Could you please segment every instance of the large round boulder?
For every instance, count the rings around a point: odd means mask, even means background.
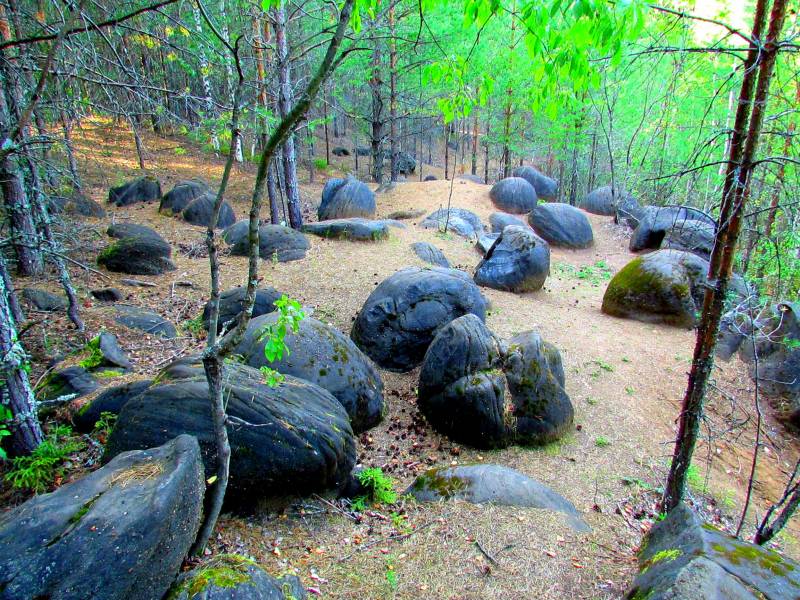
[[[239,316],[244,310],[246,291],[246,287],[241,286],[221,292],[219,300],[219,315],[216,329],[218,333],[224,329],[231,330]],[[275,311],[275,301],[281,298],[282,294],[272,287],[256,289],[255,300],[252,311],[253,318]],[[202,315],[203,326],[208,331],[210,327],[211,305],[210,300],[205,305]]]
[[[558,196],[558,183],[553,179],[545,175],[536,169],[530,166],[521,166],[514,169],[512,173],[513,176],[522,178],[529,182],[534,188],[537,194],[538,198],[550,202],[555,201]]]
[[[164,596],[194,542],[201,520],[205,485],[199,445],[190,435],[180,435],[156,448],[120,454],[105,466],[48,494],[36,496],[18,507],[3,514],[0,524],[0,595],[4,598],[45,598],[53,600],[89,599],[100,600],[153,600]]]
[[[507,344],[501,341],[477,317],[468,314],[453,321],[439,332],[426,353],[420,374],[418,402],[421,411],[435,429],[462,443],[481,448],[503,447],[509,444],[537,445],[552,441],[564,435],[572,425],[574,411],[566,390],[562,363],[558,350],[534,332],[526,332],[511,339]],[[511,406],[507,407],[506,396],[511,397]]]
[[[120,207],[127,206],[137,203],[155,201],[161,197],[161,189],[159,181],[155,178],[150,176],[146,176],[141,178],[128,182],[120,186],[111,188],[108,197],[108,202]]]
[[[228,431],[231,448],[229,491],[225,499],[234,504],[248,504],[261,498],[289,496],[339,488],[345,483],[355,462],[355,450],[353,434],[346,411],[330,393],[312,383],[290,376],[274,388],[266,384],[262,371],[232,361],[225,364],[222,382],[229,420]],[[211,477],[217,469],[216,448],[209,402],[209,388],[202,365],[197,356],[174,362],[159,373],[153,385],[124,405],[106,447],[104,461],[126,451],[154,446],[181,433],[194,435],[200,444],[207,477]]]
[[[193,225],[208,227],[212,219],[216,200],[215,195],[211,193],[207,193],[197,197],[188,203],[181,213],[182,219]],[[236,222],[235,214],[232,208],[228,202],[223,201],[221,205],[216,227],[219,228],[226,228],[232,225]]]
[[[537,205],[538,197],[535,189],[527,180],[520,177],[508,177],[497,182],[490,190],[490,197],[495,206],[505,212],[516,214],[525,214],[529,212]]]
[[[124,237],[109,245],[98,255],[97,263],[110,271],[138,275],[156,275],[175,270],[175,264],[170,260],[171,248],[169,244],[159,237],[146,236],[144,237]]]
[[[611,185],[606,185],[598,188],[589,193],[580,204],[580,207],[590,213],[603,216],[615,216],[617,207],[626,202],[630,196],[626,191],[615,189],[613,193]]]
[[[550,248],[546,241],[540,238],[529,227],[508,226],[503,231],[477,266],[474,277],[477,285],[513,292],[527,292],[541,289],[550,271]]]
[[[280,225],[267,224],[259,226],[259,256],[266,260],[273,260],[279,262],[287,262],[304,258],[310,246],[308,240],[304,234],[294,229]],[[231,247],[231,254],[239,256],[249,256],[249,239],[247,226],[238,229],[238,223],[226,229],[223,237]]]
[[[462,271],[437,267],[423,269],[412,267],[397,272],[386,279],[371,293],[356,318],[352,328],[351,337],[358,347],[380,366],[390,370],[402,372],[409,371],[422,362],[426,350],[438,331],[454,319],[470,312],[484,321],[486,312],[486,302],[475,283]]]
[[[551,245],[575,249],[587,248],[593,244],[593,233],[591,225],[585,214],[579,209],[564,203],[548,203],[536,205],[527,217],[531,226],[537,234]]]
[[[358,433],[374,426],[382,420],[384,409],[383,384],[379,373],[370,359],[347,337],[333,327],[308,316],[300,321],[297,332],[287,331],[284,341],[289,351],[279,360],[268,361],[264,351],[266,342],[262,332],[278,323],[277,313],[269,313],[254,319],[249,323],[243,338],[234,353],[242,357],[245,364],[255,368],[268,367],[281,373],[306,380],[330,392],[341,404],[348,413],[353,430]]]
[[[643,211],[640,220],[631,237],[628,248],[633,252],[638,252],[644,250],[661,248],[663,242],[671,230],[676,230],[673,234],[673,240],[678,240],[681,235],[685,235],[686,245],[697,245],[702,248],[709,248],[709,244],[713,245],[713,234],[716,229],[716,224],[712,219],[700,211],[689,207],[649,207]]]
[[[421,227],[429,229],[435,229],[440,232],[453,232],[460,236],[472,239],[477,239],[484,232],[484,227],[478,216],[474,213],[466,209],[460,208],[451,208],[449,209],[441,208],[428,215],[420,224]]]
[[[160,234],[150,227],[144,225],[133,223],[122,222],[110,224],[106,231],[109,237],[117,239],[131,238],[153,238],[166,243]]]
[[[371,218],[375,216],[376,208],[375,195],[366,184],[352,177],[343,180],[339,179],[329,180],[323,191],[321,203],[318,210],[318,221],[356,217]]]
[[[162,197],[159,208],[159,212],[170,216],[180,214],[189,204],[193,200],[198,197],[211,192],[210,188],[206,183],[196,180],[187,180],[178,183],[168,192]]]
[[[649,322],[657,322],[686,327],[694,327],[703,302],[708,262],[694,254],[684,251],[665,249],[632,260],[611,279],[603,297],[602,311],[609,315]]]

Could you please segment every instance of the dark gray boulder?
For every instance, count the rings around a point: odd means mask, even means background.
[[[172,247],[153,230],[151,234],[144,230],[150,229],[145,226],[141,232],[130,231],[130,235],[124,236],[104,248],[97,257],[97,264],[117,273],[126,273],[132,275],[158,275],[175,270],[175,266],[170,259],[172,255]],[[116,228],[113,233],[120,233]]]
[[[734,538],[701,521],[693,511],[681,503],[650,530],[639,554],[639,572],[625,598],[632,600],[643,598],[650,600],[752,600],[759,598],[778,600],[796,598],[800,583],[800,565],[769,549]]]
[[[242,286],[223,291],[220,295],[219,304],[219,314],[217,328],[218,333],[225,327],[230,331],[233,327],[235,322],[244,309],[246,287]],[[257,289],[251,317],[255,318],[274,311],[276,300],[280,299],[283,294],[273,288],[269,287]],[[209,331],[211,310],[210,301],[205,305],[202,315],[203,327]]]
[[[0,597],[5,598],[47,598],[51,600],[93,599],[98,600],[151,600],[161,598],[167,591],[195,539],[200,523],[205,486],[198,442],[190,436],[180,435],[157,448],[121,454],[105,466],[48,494],[37,496],[0,517]]]
[[[383,281],[370,295],[356,317],[350,336],[358,347],[380,366],[390,370],[402,372],[410,370],[421,363],[427,348],[438,331],[452,320],[470,312],[484,321],[486,312],[486,302],[479,289],[469,277],[461,271],[436,267],[423,269],[412,267],[397,272]]]
[[[323,188],[322,200],[318,210],[318,221],[356,217],[370,218],[374,217],[376,210],[375,195],[366,184],[352,177],[349,177],[345,180],[332,180]]]
[[[90,291],[92,297],[102,302],[116,302],[121,300],[125,297],[119,289],[112,287],[107,288],[101,288]]]
[[[417,165],[416,159],[407,152],[401,150],[398,154],[396,159],[398,172],[404,175],[409,175],[415,172]]]
[[[170,339],[177,337],[177,332],[174,325],[159,314],[148,310],[133,306],[123,305],[115,306],[115,321],[129,328],[140,330],[148,334],[161,336]]]
[[[477,175],[469,174],[461,174],[456,178],[468,181],[472,183],[480,184],[482,185],[486,183],[483,178]]]
[[[450,322],[439,331],[426,351],[419,379],[417,403],[422,413],[436,430],[447,435],[456,441],[480,448],[504,447],[508,444],[509,434],[505,419],[505,379],[502,369],[502,364],[505,348],[501,341],[492,334],[480,318],[472,314],[467,314]]]
[[[100,387],[94,376],[81,366],[73,366],[51,372],[37,387],[35,391],[38,402],[55,402],[64,403],[91,393]]]
[[[614,220],[616,224],[626,225],[633,230],[637,227],[643,215],[647,212],[645,207],[640,206],[637,200],[632,195],[625,195],[619,201],[615,203],[615,211]]]
[[[155,230],[147,226],[139,224],[122,222],[109,225],[106,232],[108,236],[116,239],[133,238],[153,238],[167,243]]]
[[[159,208],[159,212],[172,216],[180,214],[194,199],[206,194],[211,193],[210,187],[204,182],[196,180],[187,180],[178,183],[168,192],[162,197]]]
[[[598,188],[589,193],[580,204],[580,208],[594,214],[604,216],[615,216],[617,207],[626,203],[631,206],[628,200],[630,194],[623,190],[616,190],[612,195],[612,188],[609,184]]]
[[[267,385],[263,373],[257,369],[230,361],[225,363],[223,378],[223,393],[227,403],[227,413],[231,421],[228,430],[231,448],[230,479],[226,501],[231,505],[248,505],[260,499],[308,494],[341,487],[347,479],[355,461],[354,438],[346,410],[330,393],[312,383],[287,375],[282,383],[274,387]],[[216,447],[208,401],[209,393],[207,381],[199,357],[191,357],[174,362],[159,373],[153,385],[124,404],[105,450],[104,460],[109,460],[121,452],[156,445],[182,432],[198,437],[208,478],[216,472]]]
[[[717,342],[716,352],[716,356],[721,359],[727,361],[731,359],[737,352],[744,341],[752,330],[752,319],[744,312],[739,312],[736,308],[723,315],[720,324],[720,329]]]
[[[437,177],[433,175],[428,175],[424,177],[423,182],[437,181]]]
[[[529,228],[511,225],[506,227],[478,265],[476,269],[474,278],[477,285],[513,292],[526,292],[541,289],[550,271],[550,251],[548,243],[539,237]]]
[[[127,206],[137,203],[154,201],[159,199],[162,195],[159,181],[155,177],[147,176],[126,183],[120,186],[111,188],[108,197],[108,202],[120,207]]]
[[[553,179],[545,175],[533,167],[527,166],[522,166],[514,169],[512,173],[513,176],[522,178],[529,182],[534,188],[537,194],[538,198],[548,202],[552,202],[556,200],[558,196],[558,183]]]
[[[334,219],[304,224],[302,231],[325,238],[344,239],[363,241],[377,241],[386,239],[389,235],[389,226],[385,220],[373,220],[361,218],[349,218],[345,219]]]
[[[304,258],[310,245],[305,235],[299,231],[280,225],[267,224],[259,226],[259,256],[265,260],[277,260],[277,262],[288,262]],[[241,232],[241,229],[233,229],[238,223],[226,230],[225,240],[231,247],[231,254],[239,256],[248,256],[249,249],[248,231],[246,225]]]
[[[92,366],[93,370],[118,369],[125,371],[132,369],[133,366],[124,350],[120,346],[116,337],[109,332],[103,331],[96,337],[89,344],[92,349],[96,349],[97,354],[93,359],[98,363]]]
[[[715,238],[715,228],[701,221],[682,221],[681,223],[667,230],[660,247],[688,251],[698,255],[709,261],[714,244]]]
[[[188,203],[181,214],[183,220],[193,225],[208,227],[213,215],[214,206],[216,199],[214,195],[210,193],[206,193],[197,197]],[[217,223],[217,228],[226,228],[232,225],[236,222],[235,214],[232,208],[228,202],[223,201],[221,205]]]
[[[500,233],[487,233],[480,236],[477,241],[475,246],[481,255],[486,255],[495,243],[500,236]]]
[[[571,428],[574,414],[571,402],[564,388],[564,374],[559,351],[534,332],[527,332],[514,337],[506,344],[493,335],[479,318],[469,314],[456,319],[440,330],[426,352],[419,380],[418,406],[433,427],[456,441],[480,448],[504,447],[509,444],[540,445],[560,438]],[[511,407],[507,410],[507,399],[510,395]]]
[[[68,304],[67,300],[63,296],[39,289],[33,288],[24,288],[21,295],[25,300],[37,310],[48,312],[66,311]]]
[[[247,238],[249,230],[249,221],[245,218],[244,220],[240,220],[224,229],[221,236],[225,242],[229,245]]]
[[[347,412],[354,432],[359,433],[376,425],[381,421],[384,411],[383,384],[379,373],[370,359],[347,337],[333,327],[310,317],[304,318],[299,324],[297,332],[287,332],[284,341],[290,351],[281,359],[269,363],[264,354],[265,340],[260,339],[265,328],[277,323],[277,314],[271,313],[254,319],[250,322],[242,340],[233,353],[242,356],[245,364],[255,368],[269,367],[283,374],[306,380],[330,392],[341,404]]]
[[[50,197],[49,204],[51,212],[56,214],[63,213],[71,215],[98,218],[103,218],[107,215],[105,209],[97,202],[78,193],[70,197]]]
[[[467,238],[476,239],[483,233],[484,227],[478,216],[474,213],[466,209],[460,208],[454,208],[446,209],[442,208],[435,211],[426,217],[419,225],[424,228],[431,229],[435,229],[441,232],[448,231]]]
[[[339,146],[338,147],[334,147],[331,151],[333,155],[341,157],[350,156],[350,151],[346,148]]]
[[[593,244],[593,233],[591,225],[584,212],[568,204],[560,203],[548,203],[536,205],[527,217],[531,226],[537,234],[551,245],[575,249],[587,248]]]
[[[526,226],[526,222],[518,217],[513,215],[501,212],[495,212],[490,215],[489,220],[492,233],[501,233],[505,227],[511,225]]]
[[[611,279],[603,297],[602,311],[609,315],[649,322],[656,322],[691,328],[695,325],[703,301],[708,263],[697,255],[683,251],[667,249],[654,252],[632,260]]]
[[[419,258],[425,262],[435,266],[446,268],[450,268],[450,264],[448,260],[440,249],[427,242],[416,242],[412,244],[412,249]]]
[[[696,238],[701,239],[705,237],[708,241],[708,234],[703,234],[704,229],[701,224],[705,224],[712,232],[716,230],[716,223],[701,211],[688,207],[669,207],[649,207],[641,213],[641,218],[631,237],[629,244],[629,249],[634,252],[650,249],[657,249],[662,247],[662,243],[670,230],[693,232]],[[713,242],[713,232],[710,238]]]
[[[170,591],[169,600],[303,600],[307,598],[306,590],[296,576],[285,576],[278,579],[271,576],[253,560],[239,555],[229,554],[219,554],[189,571],[180,575]]]
[[[490,190],[490,197],[495,206],[505,212],[516,214],[525,214],[531,211],[538,203],[538,197],[535,189],[528,181],[520,177],[508,177],[497,182]]]
[[[132,398],[137,396],[151,386],[153,380],[140,380],[109,388],[103,391],[94,398],[88,401],[73,415],[72,420],[76,430],[82,433],[91,433],[97,421],[101,419],[103,412],[118,415],[124,405]]]
[[[473,464],[454,467],[430,469],[415,480],[406,492],[421,502],[435,502],[457,499],[476,504],[492,504],[506,506],[528,507],[556,512],[564,514],[570,527],[579,532],[587,532],[591,530],[573,504],[550,488],[518,471],[501,465],[483,464]]]

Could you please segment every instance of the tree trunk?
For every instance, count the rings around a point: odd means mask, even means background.
[[[445,172],[444,174],[445,180],[449,180],[449,162],[450,140],[450,134],[451,128],[449,123],[445,123],[444,128],[444,153],[445,151],[444,162]]]
[[[393,2],[389,9],[390,45],[390,152],[390,181],[397,182],[399,172],[398,153],[397,112],[397,92],[396,88],[397,68],[397,57],[395,23],[395,9]]]
[[[471,174],[476,176],[477,172],[478,141],[478,135],[479,131],[478,124],[478,112],[476,109],[473,114],[472,140],[471,161]]]
[[[729,284],[744,209],[747,199],[746,194],[760,135],[770,82],[778,50],[777,41],[785,19],[786,0],[775,0],[769,20],[769,30],[763,44],[750,49],[744,64],[743,78],[731,141],[719,219],[720,224],[711,257],[708,278],[711,284],[706,291],[689,380],[679,419],[679,429],[662,505],[667,513],[683,500],[687,473],[698,437],[708,379],[712,371],[720,321]],[[766,18],[768,0],[758,0],[755,11],[752,40],[761,40]]]
[[[369,85],[371,92],[372,109],[371,120],[371,141],[372,175],[373,180],[379,184],[383,184],[383,154],[382,150],[383,132],[383,101],[381,93],[382,82],[381,75],[381,42],[377,36],[377,21],[373,21],[372,25],[373,35],[373,49],[371,63],[372,76],[369,81]]]

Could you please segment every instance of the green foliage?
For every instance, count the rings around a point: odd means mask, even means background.
[[[202,314],[199,314],[194,317],[190,319],[185,320],[182,324],[184,329],[190,333],[195,337],[199,337],[204,329],[204,325],[203,318]]]
[[[306,317],[300,303],[284,295],[274,303],[278,314],[276,322],[265,326],[259,333],[259,341],[265,341],[264,352],[267,361],[271,363],[282,359],[284,354],[289,355],[290,351],[285,342],[285,338],[288,332],[297,333],[300,322]],[[273,387],[281,383],[284,379],[283,375],[271,368],[265,366],[260,368],[265,377],[267,384]]]
[[[1,447],[3,437],[11,436],[11,432],[9,426],[13,418],[13,416],[10,410],[7,406],[0,404],[0,459],[5,460],[7,459],[7,451]]]
[[[42,493],[51,486],[57,477],[63,476],[66,460],[73,454],[83,449],[86,445],[80,438],[74,435],[70,426],[60,425],[53,428],[42,443],[28,456],[21,456],[13,459],[11,470],[6,473],[5,480],[16,489],[29,490],[37,494]]]
[[[323,158],[315,158],[313,162],[315,169],[321,171],[327,171],[329,165],[328,165],[327,161]]]
[[[373,467],[364,469],[358,473],[357,477],[361,485],[365,488],[366,494],[355,498],[352,505],[353,510],[359,511],[364,510],[369,504],[394,504],[397,500],[397,495],[393,488],[393,480],[383,473],[382,469]]]
[[[107,440],[116,423],[118,416],[117,414],[110,412],[104,411],[100,413],[100,417],[95,423],[93,431],[94,436],[103,441]]]
[[[690,464],[686,472],[686,480],[689,486],[694,490],[700,492],[705,491],[705,481],[698,467],[694,464]]]
[[[602,448],[607,447],[611,445],[611,442],[604,436],[598,436],[595,440],[595,445],[600,448]]]

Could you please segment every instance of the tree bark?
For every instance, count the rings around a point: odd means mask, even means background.
[[[373,181],[379,184],[383,183],[383,155],[382,148],[384,123],[383,118],[383,101],[381,93],[382,82],[381,75],[381,42],[377,35],[377,21],[372,22],[372,38],[373,48],[371,62],[371,71],[372,75],[369,82],[371,93],[371,105],[372,109],[371,120],[371,141],[372,175]]]

